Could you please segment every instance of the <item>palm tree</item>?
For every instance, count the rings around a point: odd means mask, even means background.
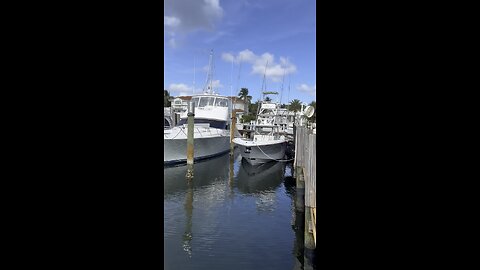
[[[290,111],[292,111],[295,113],[294,120],[294,124],[296,121],[296,113],[301,110],[301,101],[297,99],[293,99],[288,107],[289,112]]]
[[[170,95],[168,91],[169,90],[164,90],[164,107],[169,107],[171,106]]]
[[[241,88],[241,89],[238,95],[240,99],[242,99],[244,102],[244,111],[247,112],[248,108],[250,102],[252,97],[248,95],[248,88]]]
[[[239,92],[238,96],[242,99],[246,98],[248,96],[248,92],[249,92],[247,88],[241,88],[240,92]]]
[[[297,99],[295,99],[291,101],[288,109],[291,111],[295,112],[295,113],[301,110],[301,101]]]

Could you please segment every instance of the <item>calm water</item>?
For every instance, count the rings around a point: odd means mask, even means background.
[[[237,152],[231,160],[228,154],[217,158],[195,164],[193,181],[189,182],[185,179],[187,166],[164,168],[164,255],[165,269],[225,269],[230,270],[239,269],[301,269],[302,254],[301,247],[303,233],[296,229],[295,224],[301,224],[303,219],[295,217],[294,203],[295,183],[291,177],[292,173],[292,163],[277,162],[269,163],[254,168],[240,158]]]

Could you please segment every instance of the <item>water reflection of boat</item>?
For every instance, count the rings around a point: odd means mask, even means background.
[[[194,188],[208,185],[216,181],[227,179],[229,174],[229,154],[228,153],[218,157],[198,162],[195,162],[193,171],[194,175],[192,182]],[[187,166],[180,166],[176,167],[164,167],[164,195],[188,190],[188,187],[186,178]]]
[[[277,162],[273,161],[259,165],[251,165],[247,160],[243,159],[238,173],[237,180],[238,178],[237,185],[239,191],[246,193],[256,193],[276,189],[283,182],[286,162]]]

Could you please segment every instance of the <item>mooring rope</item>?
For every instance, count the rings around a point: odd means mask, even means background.
[[[280,162],[286,162],[294,160],[294,159],[283,160],[282,158],[282,160],[278,160],[274,158],[273,158],[264,152],[260,147],[260,146],[257,145],[257,146],[264,155],[273,160]]]
[[[203,137],[203,134],[201,132],[198,127],[196,129],[200,135],[200,137],[204,138]]]
[[[172,138],[170,139],[174,139],[182,132],[185,134],[186,136],[185,132],[183,132],[183,130],[181,127],[179,127],[180,131]],[[166,137],[165,133],[164,136],[165,137]]]

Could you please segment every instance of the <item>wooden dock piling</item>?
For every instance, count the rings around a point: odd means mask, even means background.
[[[316,135],[311,132],[313,131],[303,126],[295,126],[295,156],[294,169],[296,180],[298,197],[302,197],[304,193],[304,201],[302,205],[301,198],[297,198],[295,204],[298,212],[303,205],[304,209],[305,220],[304,229],[304,265],[305,269],[310,268],[314,260],[313,256],[316,245]]]
[[[194,113],[194,109],[195,107],[194,102],[190,101],[188,105],[188,112],[187,117],[188,115],[187,124],[187,154],[187,164],[192,165],[193,165],[194,161]]]
[[[302,167],[298,167],[293,171],[297,171],[296,174],[296,189],[295,204],[296,210],[303,213],[305,210],[305,185],[303,172],[301,168]]]
[[[186,175],[187,179],[189,179],[193,178],[193,174],[194,154],[194,110],[195,107],[194,102],[190,101],[188,105],[188,112],[187,117],[188,115],[187,124],[187,171]]]

